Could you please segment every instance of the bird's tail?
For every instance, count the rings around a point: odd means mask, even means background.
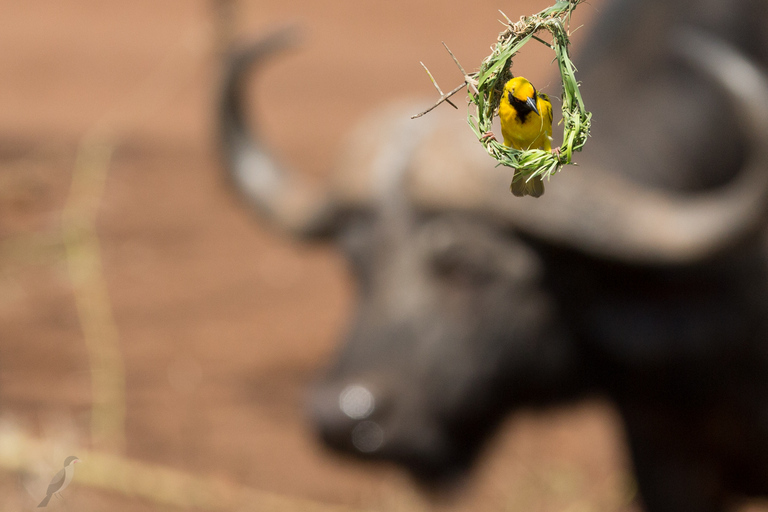
[[[46,507],[48,503],[53,495],[54,494],[48,494],[40,503],[37,508]]]
[[[510,187],[513,194],[518,197],[529,195],[533,197],[540,197],[544,192],[544,185],[542,180],[538,176],[527,181],[521,178],[518,178],[513,180]]]

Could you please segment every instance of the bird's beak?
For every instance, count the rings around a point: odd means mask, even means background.
[[[536,100],[535,97],[530,97],[526,100],[526,104],[538,115],[540,115],[536,104]]]

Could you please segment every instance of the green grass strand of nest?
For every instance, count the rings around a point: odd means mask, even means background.
[[[565,25],[569,22],[572,11],[584,0],[560,0],[554,6],[514,23],[508,20],[509,25],[501,34],[490,55],[484,60],[469,89],[469,101],[476,106],[476,112],[468,114],[468,121],[474,132],[489,154],[501,164],[519,170],[517,179],[529,180],[535,177],[548,178],[567,164],[572,163],[573,152],[580,151],[588,138],[592,114],[586,111],[575,75],[575,69],[568,52],[569,38]],[[493,119],[497,112],[504,84],[513,76],[509,70],[513,57],[532,38],[554,49],[561,76],[563,88],[562,109],[564,130],[562,147],[552,152],[537,149],[519,150],[505,146],[490,136]],[[541,39],[536,34],[544,29],[552,35],[552,45]]]

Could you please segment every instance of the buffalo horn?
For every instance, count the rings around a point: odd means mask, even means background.
[[[272,158],[255,129],[250,128],[246,115],[246,95],[248,72],[265,59],[293,44],[296,38],[295,30],[284,29],[232,53],[226,67],[219,102],[219,113],[220,143],[228,173],[237,191],[241,193],[252,208],[275,226],[299,237],[313,237],[327,235],[333,223],[335,207],[324,190],[295,173],[287,172]]]

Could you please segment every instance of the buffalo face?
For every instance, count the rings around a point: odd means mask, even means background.
[[[512,402],[544,402],[557,386],[556,380],[568,375],[566,364],[573,361],[557,321],[558,317],[543,285],[543,268],[535,251],[499,227],[453,215],[437,215],[423,220],[413,212],[392,209],[386,222],[379,216],[351,220],[339,239],[358,283],[358,298],[354,321],[335,363],[315,389],[311,401],[311,414],[323,440],[333,447],[367,458],[393,460],[407,467],[422,481],[435,482],[464,472]]]

